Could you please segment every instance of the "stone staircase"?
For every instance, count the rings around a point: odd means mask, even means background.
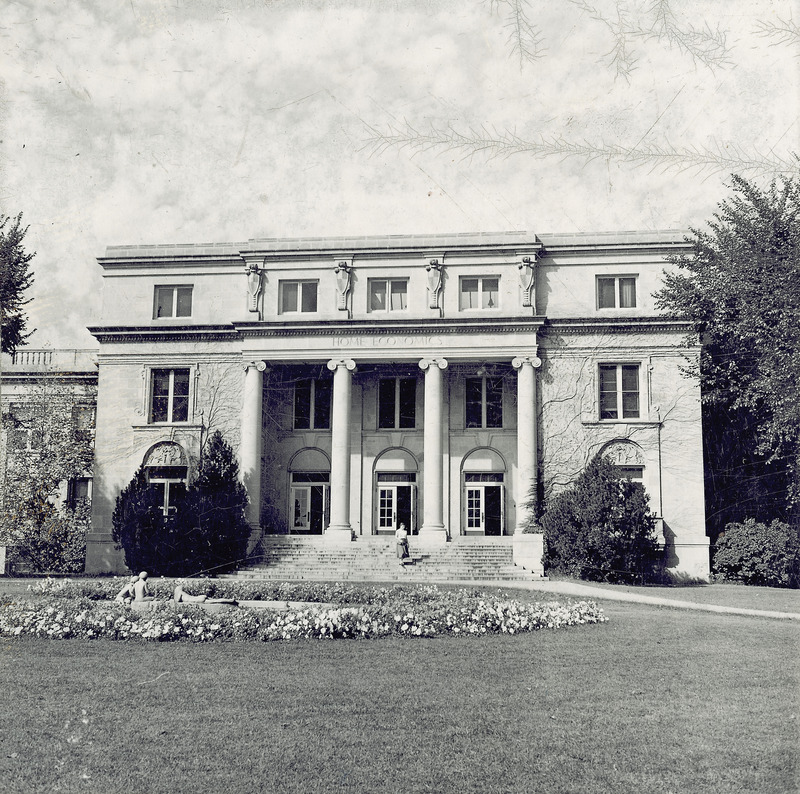
[[[348,544],[333,544],[320,537],[264,536],[259,545],[260,556],[234,573],[222,578],[280,580],[374,581],[386,582],[487,581],[531,581],[541,578],[514,564],[511,538],[458,538],[446,544],[424,544],[416,536],[409,539],[411,559],[401,566],[396,556],[394,539],[383,537],[360,537]]]

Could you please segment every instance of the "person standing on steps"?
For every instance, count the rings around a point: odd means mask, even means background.
[[[405,565],[409,557],[408,534],[404,523],[401,522],[395,533],[397,555],[400,565]]]

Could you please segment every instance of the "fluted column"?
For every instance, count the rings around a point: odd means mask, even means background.
[[[351,453],[350,430],[352,375],[356,365],[352,359],[331,359],[326,366],[334,373],[333,385],[331,469],[330,511],[330,523],[325,533],[328,540],[352,541],[352,529],[350,521],[350,457]]]
[[[513,367],[518,370],[517,393],[517,475],[515,491],[517,509],[515,534],[520,534],[535,514],[535,509],[529,502],[536,494],[538,483],[537,450],[538,445],[537,428],[537,405],[535,369],[541,366],[541,361],[537,356],[515,357],[512,362]]]
[[[442,372],[447,366],[447,360],[441,359],[422,359],[418,364],[425,373],[424,392],[424,434],[423,461],[424,465],[423,522],[420,531],[420,537],[428,540],[447,541],[447,532],[443,522],[443,446],[442,442],[443,382]]]
[[[263,375],[267,364],[263,361],[245,363],[245,377],[241,418],[240,453],[240,477],[247,491],[249,502],[246,508],[246,518],[252,530],[258,530],[260,526],[262,436],[263,406]]]

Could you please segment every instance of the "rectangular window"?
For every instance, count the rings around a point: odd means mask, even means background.
[[[192,313],[192,295],[193,287],[189,285],[183,286],[178,285],[174,286],[155,286],[153,318],[190,317]]]
[[[186,484],[187,468],[182,466],[159,466],[148,468],[147,472],[150,489],[156,493],[163,514],[167,516],[176,512],[178,503],[186,497]]]
[[[294,429],[330,429],[331,402],[332,396],[332,380],[303,379],[295,382],[294,399]]]
[[[609,308],[636,308],[636,277],[629,277],[597,277],[597,305],[598,309]]]
[[[69,508],[74,509],[77,505],[83,501],[89,501],[91,492],[91,478],[81,477],[68,479],[67,488],[67,496],[66,501]]]
[[[599,365],[599,391],[600,413],[600,419],[624,419],[640,417],[639,394],[639,365],[612,364],[614,365]]]
[[[407,309],[407,279],[369,279],[369,312],[400,311]]]
[[[481,377],[483,378],[467,378],[465,385],[465,427],[470,428],[499,428],[503,426],[502,406],[503,384],[502,378]]]
[[[499,277],[477,277],[475,278],[462,278],[460,284],[460,310],[479,309],[498,309]]]
[[[151,389],[150,422],[154,423],[165,422],[188,422],[189,393],[189,369],[154,369],[151,373]]]
[[[379,383],[378,406],[378,428],[398,429],[415,428],[416,388],[416,378],[391,378],[389,379],[381,379]]]
[[[280,286],[280,303],[279,314],[296,313],[312,313],[317,311],[317,281],[281,281]]]

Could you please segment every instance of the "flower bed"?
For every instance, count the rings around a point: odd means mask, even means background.
[[[496,598],[471,590],[441,591],[434,586],[395,588],[362,588],[346,586],[351,597],[359,590],[376,601],[355,606],[321,606],[279,613],[241,608],[220,614],[209,615],[196,605],[178,605],[165,601],[142,613],[133,611],[121,604],[87,598],[69,599],[48,597],[38,601],[11,602],[0,607],[0,636],[34,636],[61,639],[69,638],[126,640],[130,639],[208,641],[371,638],[390,637],[479,636],[487,634],[512,634],[607,621],[602,611],[594,602],[556,602],[525,604],[516,601]]]

